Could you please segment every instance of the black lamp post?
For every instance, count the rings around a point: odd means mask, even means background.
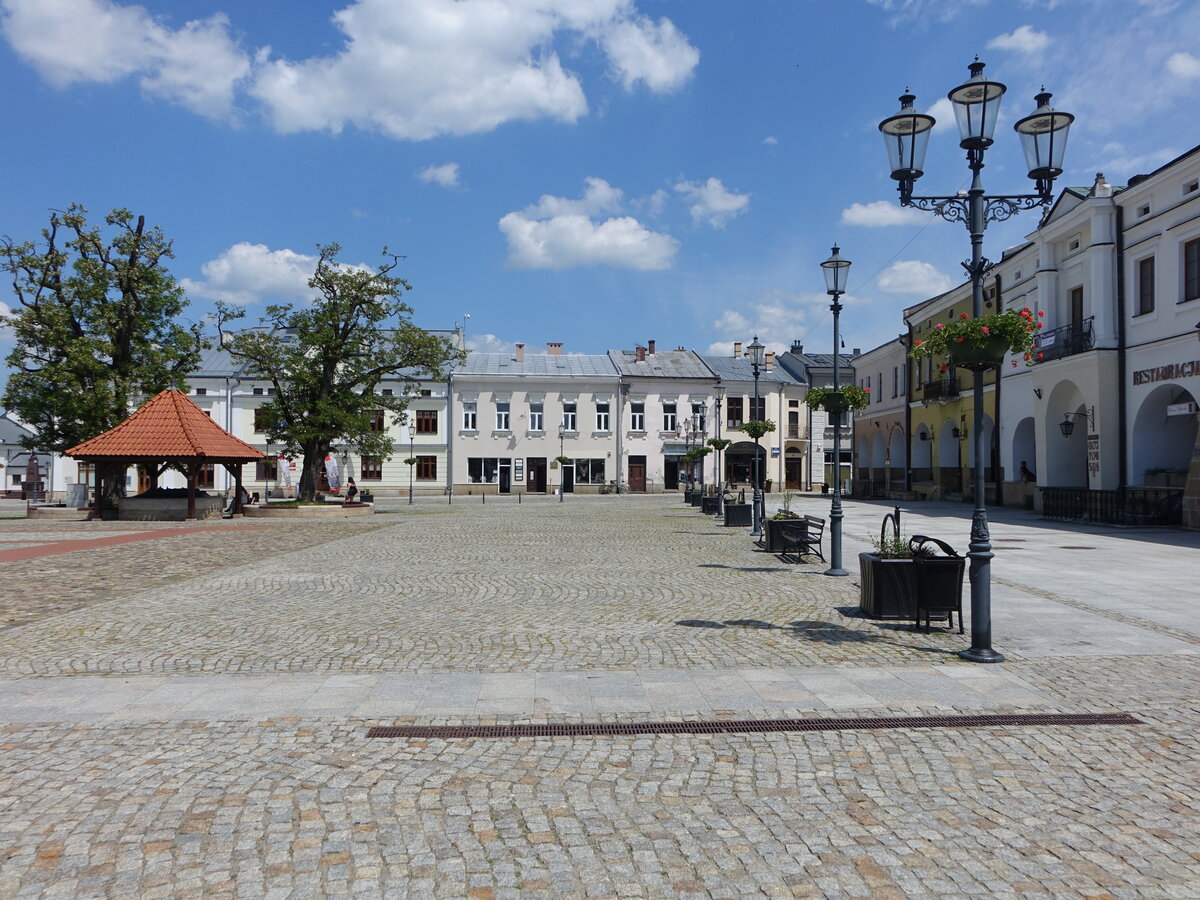
[[[1035,182],[1036,194],[986,196],[980,179],[986,149],[991,146],[1000,103],[1007,86],[984,78],[984,64],[977,59],[969,67],[970,79],[949,92],[968,166],[973,175],[970,190],[953,196],[914,197],[911,190],[922,173],[929,134],[936,121],[931,116],[914,111],[915,96],[906,91],[900,98],[901,110],[878,125],[887,146],[893,179],[897,181],[902,205],[929,211],[948,221],[962,221],[969,231],[972,249],[971,261],[964,263],[972,283],[972,308],[974,317],[983,315],[983,277],[993,264],[982,256],[983,233],[989,221],[1005,221],[1020,211],[1050,204],[1054,179],[1062,173],[1062,160],[1073,115],[1050,108],[1051,94],[1044,90],[1035,96],[1036,110],[1013,125],[1023,146],[1029,177]],[[1004,659],[991,645],[990,580],[991,545],[985,502],[983,380],[988,365],[975,366],[972,439],[975,505],[969,546],[972,626],[971,647],[959,655],[974,662],[1000,662]]]
[[[762,507],[763,499],[761,487],[761,464],[760,459],[761,447],[760,442],[761,436],[755,435],[756,448],[754,458],[753,477],[752,528],[751,537],[762,537]],[[756,334],[754,340],[747,348],[752,364],[754,384],[754,394],[752,419],[758,416],[760,406],[759,385],[760,368],[765,362],[765,346],[759,343]]]
[[[707,432],[707,425],[706,420],[707,406],[705,402],[701,401],[693,415],[694,424],[692,429],[696,435],[696,449],[702,449],[705,445],[705,439]],[[704,494],[704,470],[703,455],[701,455],[696,463],[699,470],[699,488],[702,498]]]
[[[408,429],[408,434],[410,441],[410,449],[409,460],[415,460],[414,453],[415,426],[409,424]],[[408,496],[408,504],[413,505],[413,481],[415,461],[409,463],[410,476],[410,480]]]
[[[560,477],[560,503],[564,502],[565,494],[565,465],[563,461],[565,457],[564,444],[564,437],[566,429],[565,422],[558,425],[558,433],[560,440],[560,453],[559,457]]]
[[[714,482],[716,486],[717,502],[716,507],[718,519],[724,516],[723,499],[723,460],[721,448],[716,445],[714,457]],[[718,384],[716,388],[715,413],[715,437],[719,441],[721,436],[722,401],[724,389],[724,385]]]
[[[842,564],[842,525],[843,515],[841,495],[841,431],[845,410],[833,412],[833,485],[830,518],[830,565],[824,574],[828,576],[845,576],[849,574]],[[839,249],[835,244],[829,258],[821,263],[828,292],[832,297],[834,353],[833,358],[833,391],[835,396],[840,396],[840,314],[842,307],[840,296],[845,293],[851,262],[841,257]]]

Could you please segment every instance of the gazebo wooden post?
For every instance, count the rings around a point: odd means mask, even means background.
[[[93,511],[92,516],[95,520],[102,520],[102,514],[103,474],[104,466],[103,462],[97,461],[94,466],[93,472],[95,477],[95,494]]]
[[[193,461],[187,465],[186,469],[187,479],[187,508],[186,519],[191,520],[196,519],[196,485],[199,467],[199,462]]]

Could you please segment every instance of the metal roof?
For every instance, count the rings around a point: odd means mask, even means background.
[[[636,351],[618,350],[610,350],[608,356],[613,366],[625,377],[692,379],[712,380],[714,376],[702,357],[690,350],[658,350],[653,353],[646,351],[644,361],[637,361]]]
[[[724,382],[753,382],[753,367],[749,358],[726,356],[701,356],[708,367]],[[794,384],[800,383],[780,366],[776,363],[769,371],[760,366],[759,379],[760,383],[771,383]]]
[[[455,376],[498,376],[579,377],[583,376],[604,377],[615,377],[619,374],[607,355],[563,354],[525,354],[523,360],[518,362],[512,353],[489,353],[471,352],[463,364],[454,369]]]

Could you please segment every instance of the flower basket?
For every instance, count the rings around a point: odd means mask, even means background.
[[[846,412],[849,408],[849,401],[843,393],[839,392],[830,392],[821,400],[821,407],[828,412],[837,413]]]
[[[870,399],[869,390],[852,384],[841,386],[838,391],[825,387],[818,387],[810,388],[805,397],[805,403],[811,408],[820,408],[831,414],[838,414],[853,410],[865,409],[869,405]]]
[[[1001,364],[1009,347],[1009,341],[1001,335],[997,336],[988,335],[978,343],[964,342],[953,347],[950,352],[950,357],[955,366],[975,371],[983,370]]]
[[[910,355],[915,358],[934,357],[948,358],[954,365],[973,370],[981,370],[1001,363],[1006,352],[1021,353],[1027,361],[1032,361],[1032,353],[1036,334],[1042,327],[1041,312],[1035,317],[1031,309],[1026,307],[1019,311],[1012,310],[976,317],[960,314],[959,319],[945,323],[938,323],[920,339],[914,340]]]

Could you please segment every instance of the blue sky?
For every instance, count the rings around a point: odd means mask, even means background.
[[[956,283],[969,250],[965,228],[897,207],[877,126],[907,85],[938,119],[921,191],[952,194],[968,180],[945,99],[977,52],[1010,91],[984,176],[989,191],[1012,194],[1029,190],[1012,122],[1033,109],[1032,95],[1045,83],[1056,107],[1076,113],[1062,184],[1089,185],[1100,170],[1115,184],[1156,167],[1200,142],[1194,101],[1200,88],[1200,3],[1159,0],[773,0],[253,0],[151,0],[139,6],[113,0],[0,0],[0,62],[8,124],[0,155],[6,178],[0,201],[0,232],[19,240],[35,237],[50,209],[81,201],[98,220],[109,207],[127,206],[175,239],[174,275],[186,283],[196,319],[219,297],[245,304],[252,322],[266,301],[303,298],[315,244],[337,241],[347,262],[375,264],[384,245],[403,255],[417,324],[442,329],[466,320],[471,345],[485,351],[564,340],[568,352],[598,353],[647,341],[723,352],[756,334],[780,351],[797,338],[817,352],[831,350],[831,323],[819,265],[835,239],[854,263],[842,324],[846,347],[871,348],[899,333],[901,308]],[[1036,212],[990,227],[984,252],[993,259],[1036,226]]]

